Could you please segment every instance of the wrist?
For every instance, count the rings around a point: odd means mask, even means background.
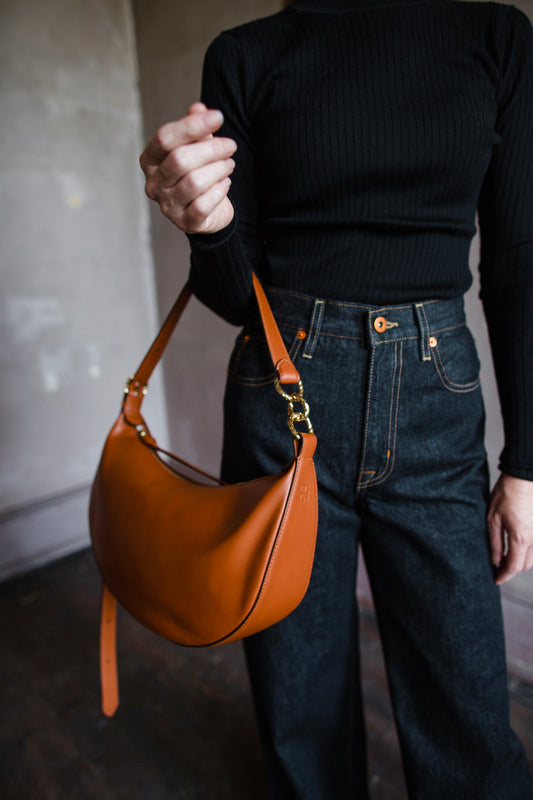
[[[187,235],[192,246],[208,247],[207,248],[216,246],[224,242],[233,235],[236,225],[236,217],[234,213],[229,222],[223,227],[211,232],[207,232],[188,234]]]

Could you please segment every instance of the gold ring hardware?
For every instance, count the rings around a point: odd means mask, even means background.
[[[290,430],[295,439],[301,439],[301,434],[296,430],[295,423],[300,422],[304,422],[307,426],[308,433],[314,433],[312,425],[309,417],[310,407],[303,397],[303,385],[301,379],[298,384],[298,392],[289,394],[282,389],[280,382],[279,377],[276,377],[274,383],[276,390],[288,403],[288,417],[287,422]],[[294,408],[296,404],[302,406],[302,411],[295,411]]]
[[[130,375],[125,384],[124,389],[124,394],[127,395],[131,393],[133,396],[138,397],[142,394],[145,397],[148,393],[148,386],[146,385],[141,387],[140,382],[136,380],[136,375]],[[131,388],[133,383],[133,389]]]

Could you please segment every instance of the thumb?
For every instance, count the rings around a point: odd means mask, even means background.
[[[200,101],[196,101],[188,107],[188,115],[193,114],[198,114],[206,112],[208,109],[204,103]],[[213,138],[213,133],[208,133],[203,137],[202,141]]]

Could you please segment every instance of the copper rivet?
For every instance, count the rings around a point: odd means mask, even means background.
[[[385,318],[386,317],[380,316],[375,318],[374,323],[374,327],[376,331],[380,333],[386,330],[387,326],[387,322]]]
[[[250,340],[250,335],[245,335],[244,337],[244,341],[247,342]]]
[[[433,348],[437,346],[437,340],[436,338],[432,336],[429,340],[429,346]]]
[[[306,333],[304,330],[299,330],[297,334],[297,338],[302,340],[305,339],[307,334]]]

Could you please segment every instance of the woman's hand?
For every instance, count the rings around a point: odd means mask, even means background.
[[[158,203],[163,214],[185,233],[212,233],[226,227],[233,219],[234,209],[227,195],[231,182],[229,175],[234,171],[235,163],[231,157],[238,147],[233,139],[212,136],[222,126],[223,118],[221,112],[208,109],[203,103],[197,102],[190,106],[187,116],[162,126],[149,141],[140,158],[140,165],[146,177],[145,190],[148,197]]]
[[[493,489],[489,506],[488,521],[493,564],[497,566],[496,583],[501,584],[523,571],[533,567],[533,482],[510,476],[505,474],[501,474]]]

